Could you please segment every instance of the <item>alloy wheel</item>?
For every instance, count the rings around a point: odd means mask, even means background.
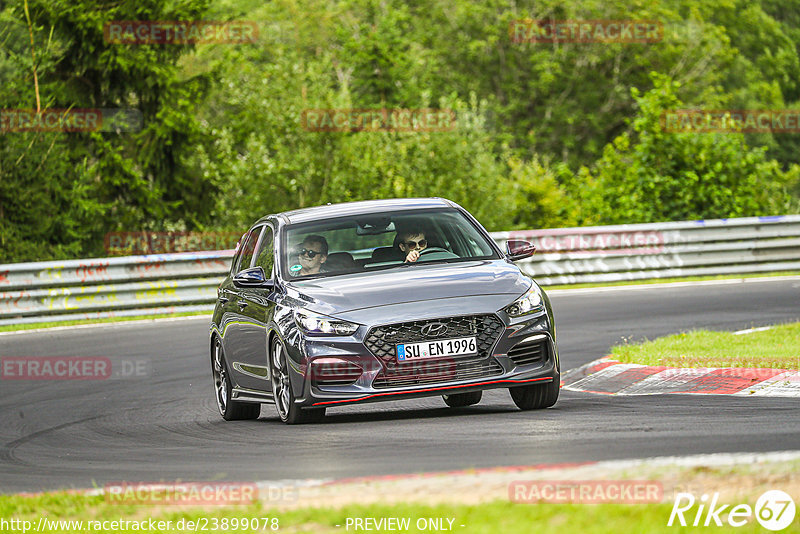
[[[212,371],[215,385],[216,397],[217,404],[220,414],[224,415],[228,403],[227,384],[228,379],[227,371],[220,340],[216,339],[215,345],[213,367]]]
[[[273,362],[272,383],[276,406],[282,420],[288,419],[291,402],[291,391],[289,383],[288,365],[284,353],[283,345],[279,342],[275,342],[273,349]]]

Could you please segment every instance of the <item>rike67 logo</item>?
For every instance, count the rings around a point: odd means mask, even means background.
[[[674,504],[667,525],[694,526],[721,526],[725,523],[732,527],[740,527],[755,519],[763,528],[773,531],[780,531],[791,525],[795,517],[796,509],[793,499],[785,492],[778,490],[770,490],[761,495],[756,502],[755,507],[745,504],[739,504],[735,505],[719,502],[719,493],[714,493],[710,500],[708,495],[704,494],[698,499],[691,493],[676,493]]]

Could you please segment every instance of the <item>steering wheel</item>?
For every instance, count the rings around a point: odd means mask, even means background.
[[[433,252],[441,252],[452,253],[448,250],[440,247],[428,247],[419,252],[420,256]]]

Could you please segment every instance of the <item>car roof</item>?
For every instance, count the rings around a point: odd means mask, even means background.
[[[429,198],[410,198],[373,200],[331,204],[288,211],[265,217],[261,220],[271,217],[282,219],[284,223],[291,224],[338,217],[371,213],[379,213],[389,211],[401,211],[442,207],[456,207],[457,205],[449,200],[437,197]]]

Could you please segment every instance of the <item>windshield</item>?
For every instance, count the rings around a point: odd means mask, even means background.
[[[283,276],[288,279],[335,276],[355,272],[367,272],[392,268],[422,266],[433,263],[468,261],[482,259],[495,259],[499,257],[486,237],[457,209],[440,209],[369,214],[291,225],[286,228],[281,252]]]

